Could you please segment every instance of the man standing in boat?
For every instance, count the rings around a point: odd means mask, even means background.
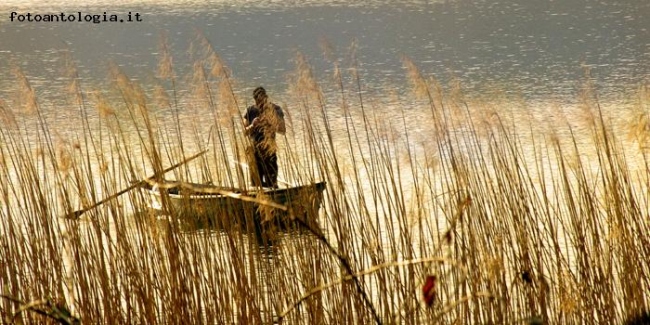
[[[255,105],[248,107],[244,117],[245,134],[251,137],[253,145],[253,150],[256,169],[257,173],[251,173],[253,186],[259,186],[277,188],[278,167],[277,158],[277,147],[275,139],[276,133],[285,134],[286,128],[282,108],[270,101],[263,87],[257,87],[253,92],[253,97],[255,101]]]

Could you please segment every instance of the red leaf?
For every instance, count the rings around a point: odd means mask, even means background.
[[[423,296],[425,304],[430,307],[433,303],[435,299],[436,289],[436,283],[437,277],[434,275],[428,275],[425,280],[423,287]]]

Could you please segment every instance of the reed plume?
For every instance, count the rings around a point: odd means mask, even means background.
[[[18,127],[18,126],[15,115],[10,107],[7,106],[6,102],[2,99],[0,99],[0,123],[7,129],[14,129]]]
[[[406,56],[402,56],[402,62],[407,73],[407,79],[411,84],[411,88],[414,94],[420,99],[430,99],[431,97],[429,90],[429,87],[426,80],[422,75],[414,62],[410,58]]]
[[[35,91],[32,87],[28,79],[23,72],[19,67],[14,67],[12,71],[16,79],[17,85],[17,91],[16,95],[17,101],[19,106],[23,108],[24,112],[28,115],[32,115],[38,112],[38,104],[36,95]]]
[[[172,57],[167,33],[161,33],[159,43],[159,57],[157,73],[157,77],[164,80],[174,80],[175,78],[173,67],[173,57]]]
[[[115,109],[112,106],[106,97],[100,90],[96,90],[91,93],[95,103],[96,108],[99,114],[99,116],[105,119],[116,115]]]

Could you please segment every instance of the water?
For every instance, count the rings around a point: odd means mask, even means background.
[[[0,6],[2,17],[0,28],[0,70],[7,72],[12,61],[24,68],[38,86],[61,76],[60,51],[69,48],[80,67],[84,79],[105,80],[107,61],[114,61],[125,69],[128,74],[144,80],[150,79],[157,63],[159,35],[164,31],[168,32],[178,72],[186,73],[193,60],[186,54],[197,29],[204,33],[244,88],[262,84],[274,90],[286,90],[286,76],[293,68],[293,57],[296,50],[308,55],[318,76],[331,74],[332,65],[324,59],[320,39],[327,39],[335,47],[335,57],[344,67],[349,66],[348,49],[354,40],[358,46],[357,55],[365,84],[380,89],[391,89],[405,82],[401,55],[409,56],[424,73],[446,81],[452,76],[459,79],[468,90],[494,86],[531,97],[570,96],[575,94],[577,81],[584,75],[583,65],[589,66],[603,93],[612,94],[635,87],[647,78],[650,68],[650,33],[644,18],[650,16],[650,3],[643,1],[593,1],[581,0],[544,2],[525,0],[503,2],[481,1],[310,1],[295,3],[257,1],[243,2],[227,1],[197,1],[147,2],[117,1],[92,3],[81,1],[72,2],[6,1]],[[118,14],[122,17],[129,12],[141,14],[143,22],[119,23],[46,23],[9,21],[10,11],[40,13],[59,12],[93,14]]]

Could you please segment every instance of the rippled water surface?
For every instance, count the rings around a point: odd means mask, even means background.
[[[307,55],[320,76],[330,72],[331,65],[323,56],[320,39],[327,39],[335,48],[335,57],[345,64],[350,44],[356,40],[358,57],[364,82],[375,87],[388,88],[405,83],[401,55],[409,56],[425,74],[432,74],[444,81],[453,76],[460,79],[467,89],[494,86],[530,96],[572,95],[587,65],[605,93],[634,87],[647,78],[650,68],[650,35],[646,19],[650,14],[650,3],[646,1],[538,1],[532,0],[502,1],[307,1],[294,2],[272,1],[97,1],[11,1],[0,3],[0,69],[7,71],[10,62],[18,63],[36,80],[51,80],[60,75],[58,61],[62,49],[70,49],[81,67],[84,78],[105,78],[107,61],[114,61],[137,78],[146,79],[156,67],[159,35],[164,31],[168,33],[175,57],[175,63],[181,72],[193,60],[186,54],[197,29],[204,33],[233,72],[233,76],[246,85],[262,83],[279,90],[286,89],[286,75],[293,67],[294,52],[298,50]],[[127,23],[80,23],[10,22],[11,11],[21,14],[55,13],[112,14],[140,13],[143,21]]]

